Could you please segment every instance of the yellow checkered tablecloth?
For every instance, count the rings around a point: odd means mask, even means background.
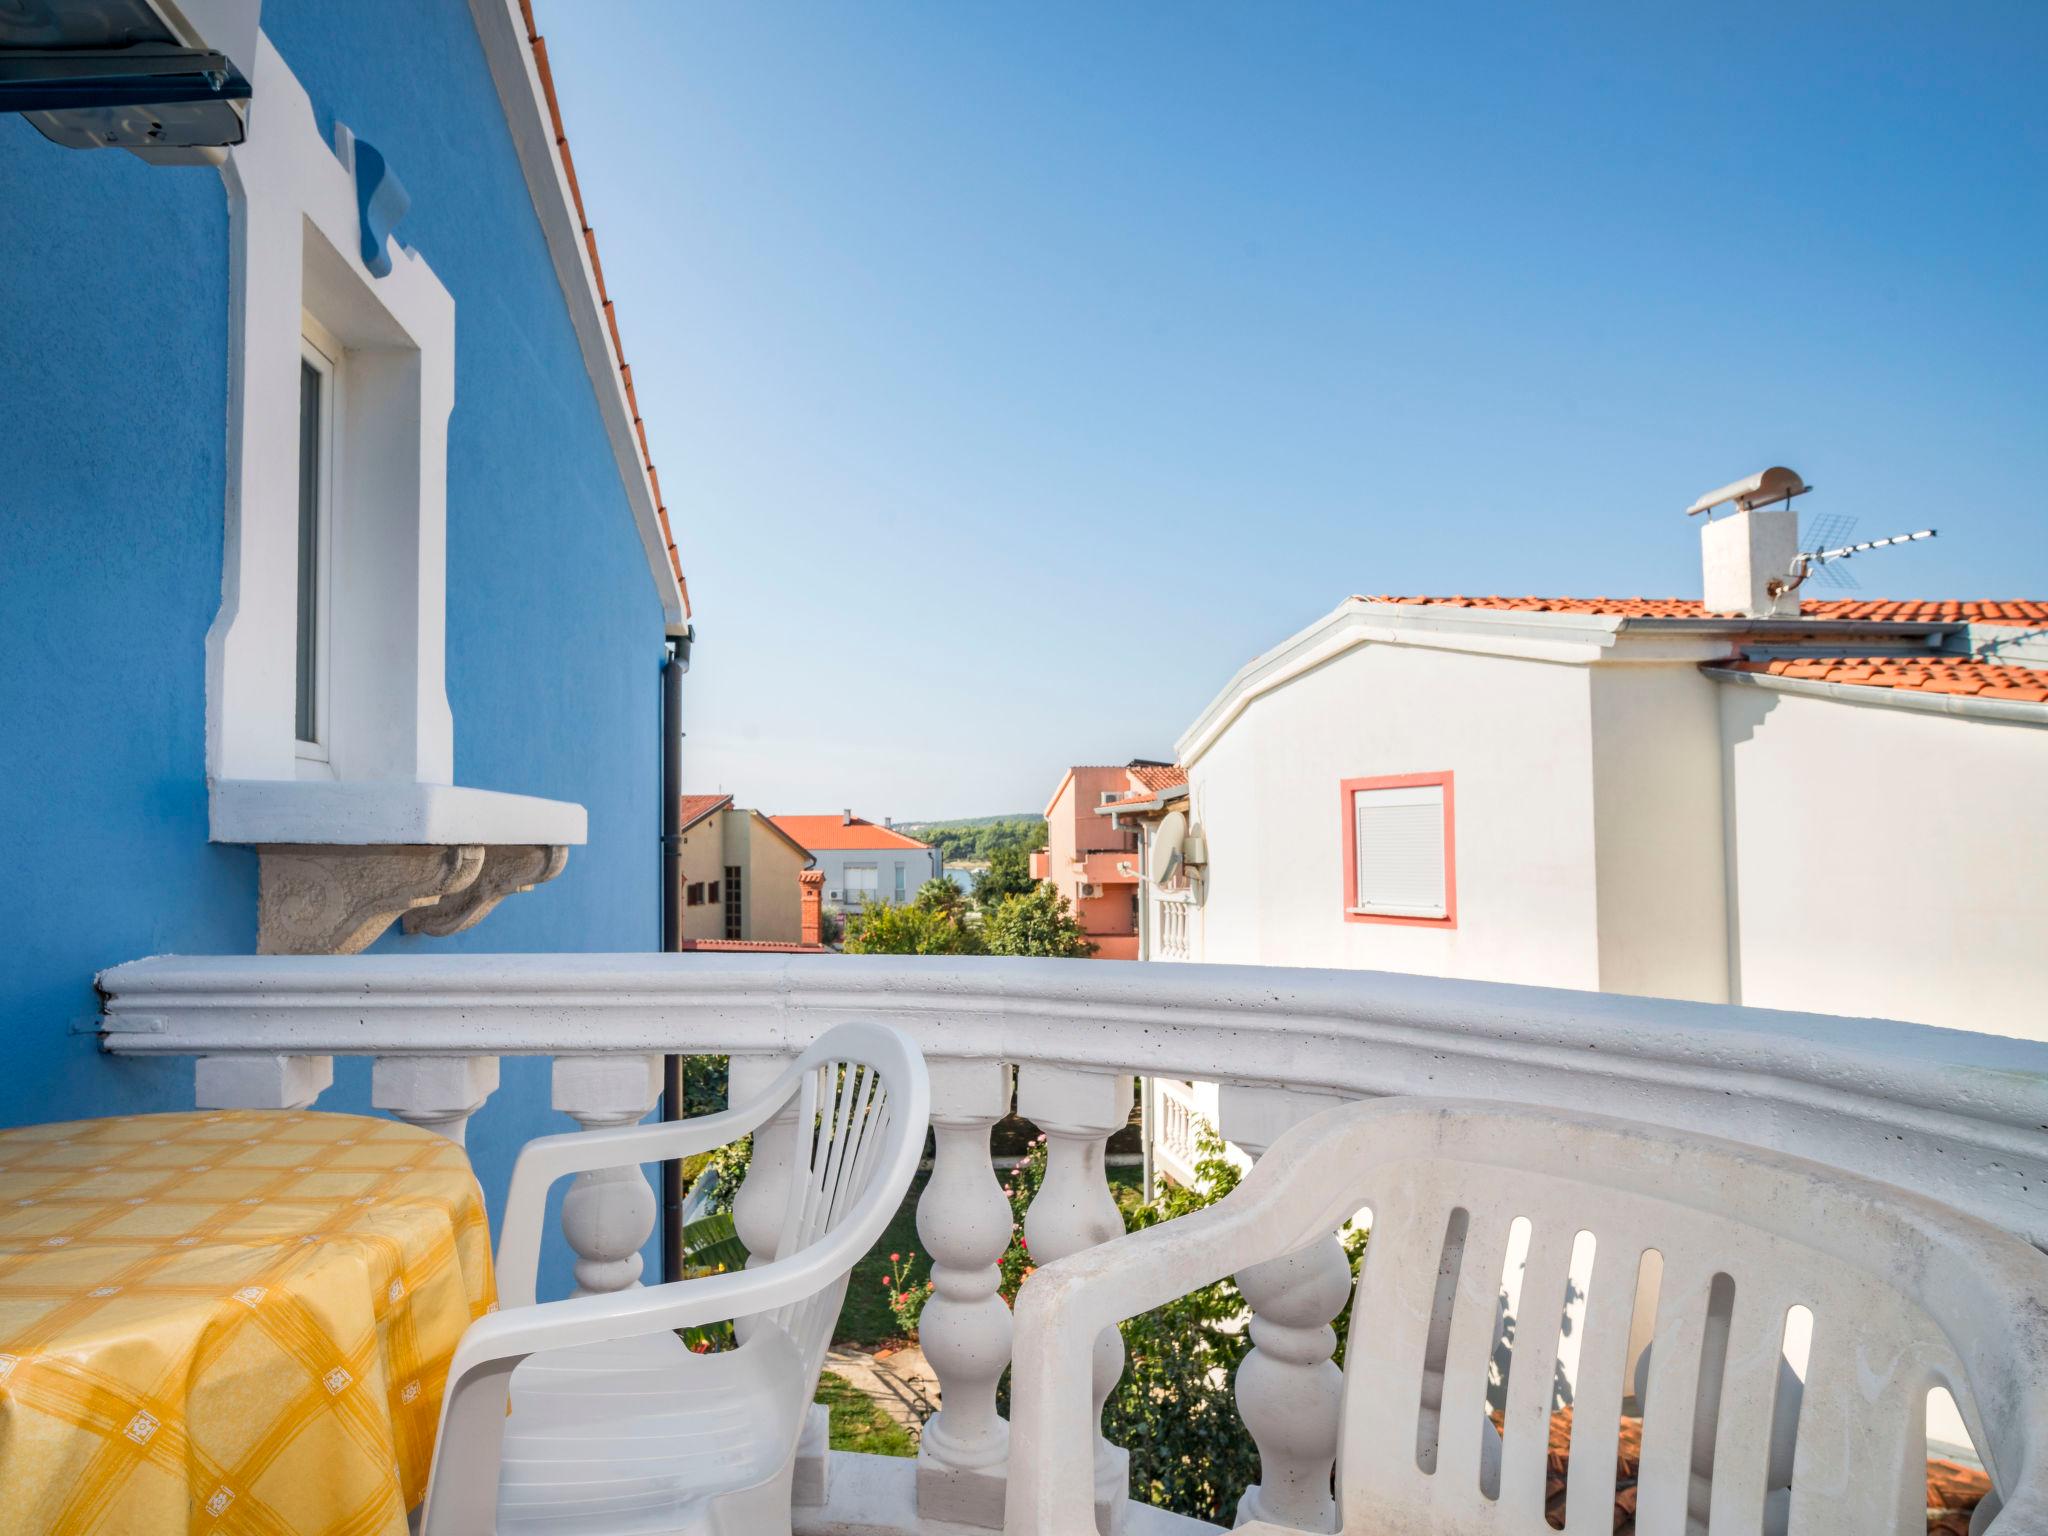
[[[424,1494],[447,1367],[463,1329],[495,1304],[485,1205],[462,1147],[399,1122],[319,1113],[220,1111],[73,1122],[0,1131],[0,1525],[12,1536],[161,1536],[188,1531],[280,1536],[405,1536],[407,1512]]]

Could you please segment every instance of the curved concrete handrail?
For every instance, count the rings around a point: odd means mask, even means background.
[[[875,1017],[906,1029],[930,1057],[1044,1063],[1353,1095],[1452,1095],[1600,1112],[1774,1147],[1922,1191],[2048,1245],[2048,1044],[1901,1023],[1374,972],[1054,960],[631,954],[147,958],[102,973],[104,1045],[118,1054],[543,1054],[597,1052],[767,1053],[797,1051],[838,1020]]]

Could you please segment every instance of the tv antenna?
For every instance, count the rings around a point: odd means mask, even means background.
[[[1795,592],[1812,576],[1818,576],[1829,585],[1851,587],[1855,583],[1839,565],[1859,554],[1887,547],[1906,544],[1936,537],[1939,530],[1927,529],[1829,548],[1815,547],[1804,549],[1794,556],[1787,576],[1770,579],[1765,588],[1774,599]],[[1836,514],[1814,520],[1814,536],[1804,542],[1817,546],[1846,535],[1855,521]]]

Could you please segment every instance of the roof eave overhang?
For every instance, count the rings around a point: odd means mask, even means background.
[[[720,811],[731,808],[733,797],[729,795],[718,801],[699,810],[695,815],[683,820],[678,827],[678,831],[685,831]]]
[[[670,638],[689,632],[691,611],[664,532],[653,482],[640,451],[619,360],[614,358],[597,281],[557,146],[546,100],[517,0],[469,0],[469,5],[567,307],[617,467],[639,533]]]
[[[1099,816],[1140,815],[1162,814],[1171,803],[1188,798],[1187,785],[1180,785],[1160,793],[1148,799],[1109,803],[1095,807],[1093,812]]]
[[[1755,688],[1783,694],[1820,698],[1853,705],[2048,728],[2048,703],[2032,702],[1839,682],[1744,671],[1708,665],[1700,669],[1713,681],[1729,686]]]
[[[1451,605],[1386,603],[1355,597],[1240,669],[1176,743],[1176,760],[1190,767],[1254,700],[1357,647],[1377,642],[1571,665],[1610,663],[1702,663],[1727,657],[1742,643],[1836,644],[1846,641],[1929,642],[1967,627],[1958,623],[1927,621],[1629,617],[1613,614],[1459,607]]]

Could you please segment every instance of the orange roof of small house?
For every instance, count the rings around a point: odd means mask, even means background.
[[[1137,785],[1145,789],[1156,792],[1185,785],[1188,780],[1187,769],[1174,765],[1143,764],[1130,766],[1127,770],[1128,777]]]
[[[1795,679],[2033,703],[2048,703],[2048,669],[2003,665],[1981,661],[1928,656],[1802,657],[1712,662],[1705,670],[1760,674]]]
[[[898,848],[928,849],[929,845],[863,818],[853,817],[850,822],[838,814],[821,815],[781,815],[768,818],[779,828],[807,850],[822,851]]]
[[[1829,620],[1922,623],[1970,623],[2048,628],[2048,601],[2015,599],[1975,601],[1947,600],[1816,599],[1801,602],[1800,618]],[[1357,596],[1359,602],[1551,613],[1572,613],[1647,619],[1740,618],[1734,614],[1708,612],[1700,599],[1628,597],[1388,596]]]
[[[1188,781],[1187,769],[1175,765],[1133,764],[1126,769],[1127,777],[1137,788],[1095,807],[1096,814],[1112,814],[1123,808],[1146,807],[1160,807],[1165,799],[1180,799],[1185,793]]]
[[[734,797],[730,794],[716,795],[686,795],[680,797],[681,815],[680,828],[685,830],[715,811],[730,806]]]
[[[680,951],[685,952],[785,953],[796,954],[827,954],[836,952],[822,944],[809,944],[793,941],[757,941],[702,939],[697,940],[685,939],[680,942]]]

